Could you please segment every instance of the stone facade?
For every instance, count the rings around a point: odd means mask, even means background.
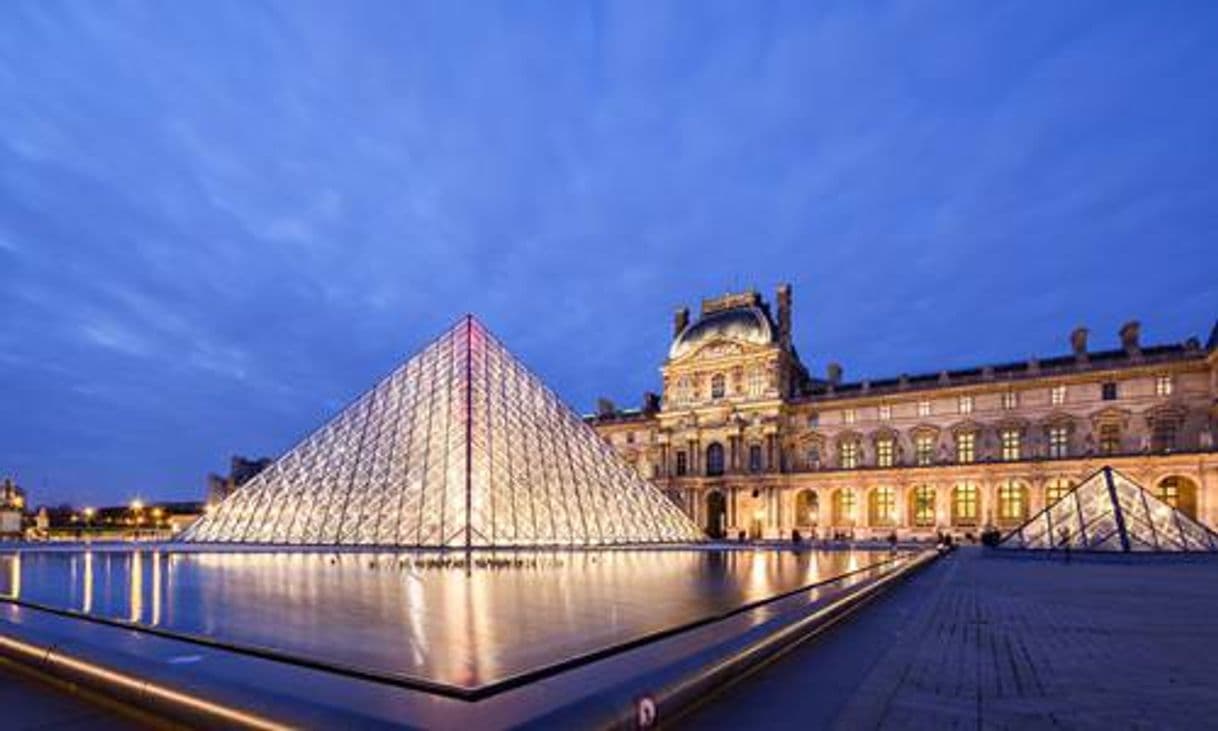
[[[797,529],[803,536],[929,536],[941,531],[972,535],[987,527],[1012,528],[1105,464],[1112,465],[1209,526],[1218,526],[1218,339],[1143,347],[1136,321],[1122,327],[1120,350],[1089,351],[1085,328],[1070,333],[1071,352],[1063,356],[870,381],[845,381],[840,366],[831,363],[824,378],[810,377],[791,341],[792,291],[783,284],[772,307],[755,291],[704,300],[697,320],[684,308],[676,313],[669,356],[662,367],[663,396],[646,396],[641,410],[619,410],[604,400],[590,421],[624,458],[661,487],[712,535],[788,538]]]

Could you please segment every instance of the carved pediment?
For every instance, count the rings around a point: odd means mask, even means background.
[[[1123,429],[1127,428],[1131,413],[1129,410],[1119,408],[1114,406],[1110,406],[1093,413],[1090,417],[1093,427],[1097,430],[1104,425],[1116,425]]]

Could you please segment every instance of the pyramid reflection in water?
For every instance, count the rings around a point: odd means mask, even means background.
[[[999,543],[999,549],[1066,549],[1097,551],[1148,552],[1218,551],[1218,534],[1169,505],[1111,467],[1104,467],[1067,494],[1013,531]]]
[[[667,498],[620,459],[602,439],[470,316],[409,360],[189,528],[180,538],[188,542],[453,547],[512,546],[569,546],[700,540],[700,530]]]

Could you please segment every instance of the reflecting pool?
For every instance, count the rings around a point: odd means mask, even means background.
[[[248,647],[262,648],[377,673],[472,689],[576,656],[679,626],[889,559],[888,552],[665,549],[447,554],[392,552],[221,552],[158,550],[24,551],[0,553],[0,595],[98,617],[119,620]]]

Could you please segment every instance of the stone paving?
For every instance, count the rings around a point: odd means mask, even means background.
[[[700,728],[748,725],[755,728],[922,729],[1003,729],[1218,728],[1218,558],[1150,559],[1138,562],[1056,561],[986,556],[978,549],[964,549],[938,563],[824,638],[799,649],[719,696],[679,725]],[[852,643],[874,659],[861,671],[841,661]],[[816,715],[817,704],[832,710]]]

